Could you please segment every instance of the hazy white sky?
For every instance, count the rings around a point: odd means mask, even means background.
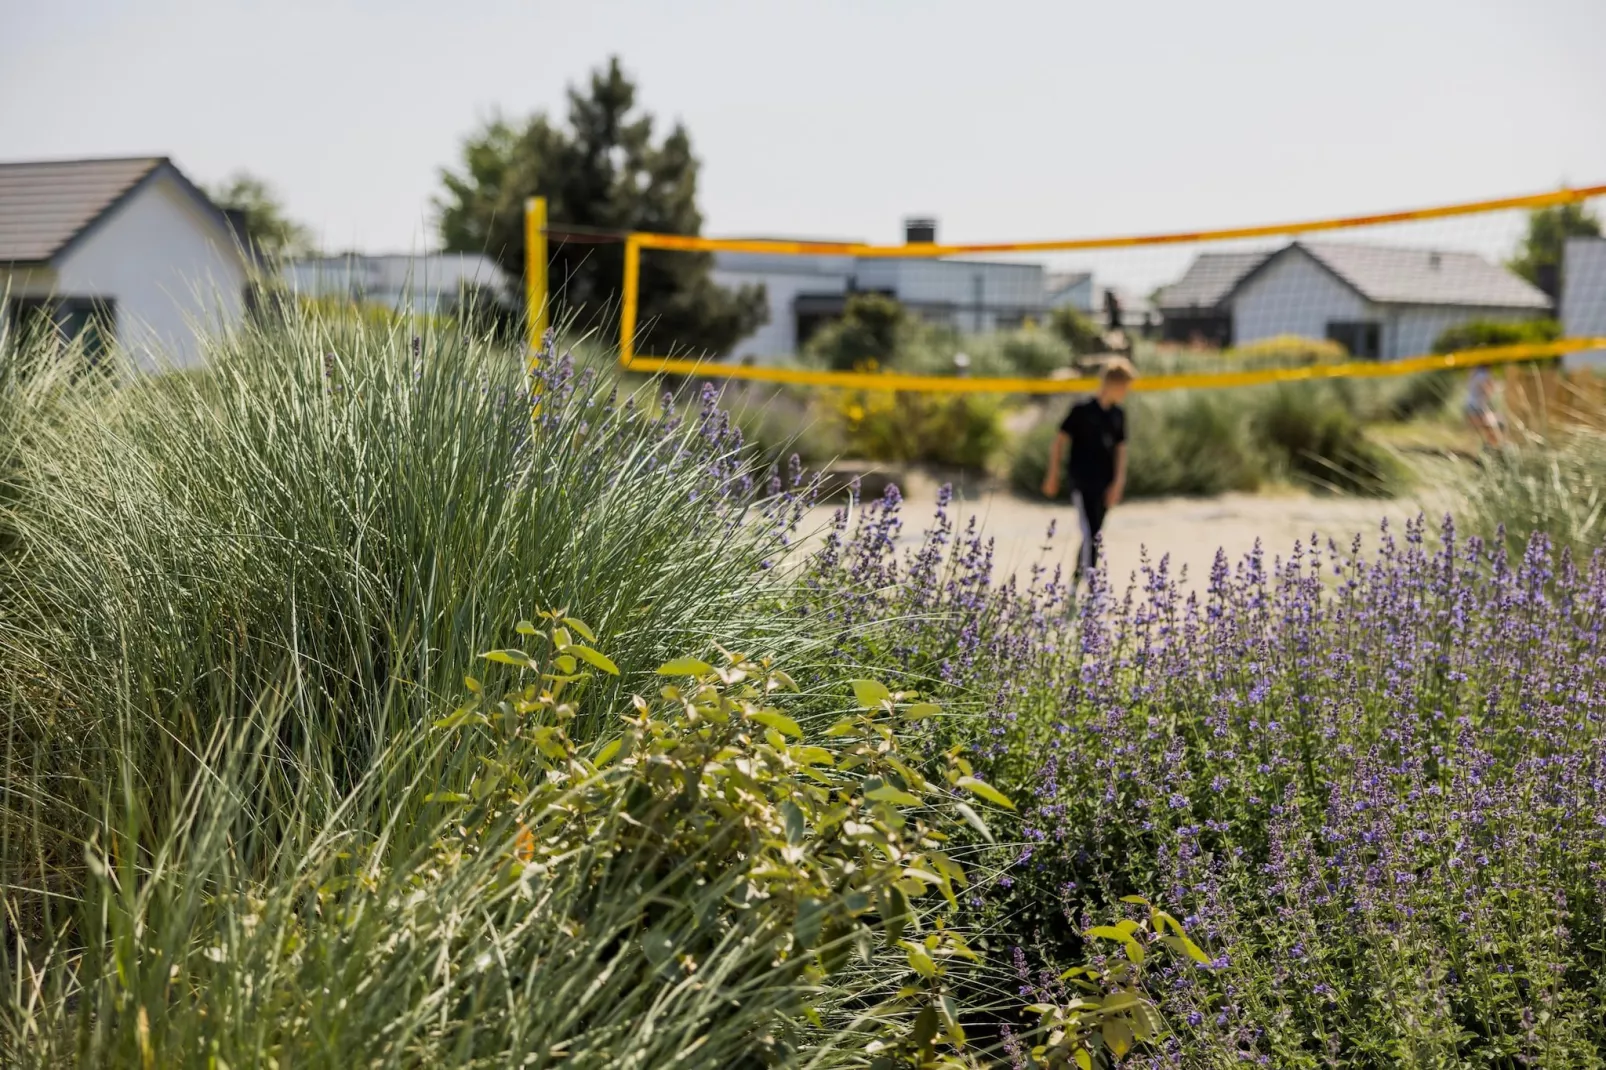
[[[944,240],[995,240],[1225,225],[1398,207],[1606,181],[1606,2],[1596,0],[1109,0],[1101,4],[1004,0],[592,0],[578,3],[412,0],[0,0],[0,159],[143,153],[171,155],[191,177],[210,182],[242,167],[266,177],[330,248],[409,249],[433,243],[430,201],[463,136],[489,115],[564,109],[564,88],[615,53],[637,79],[645,105],[664,120],[682,119],[703,162],[701,197],[709,232],[898,240],[904,214],[936,213]]]

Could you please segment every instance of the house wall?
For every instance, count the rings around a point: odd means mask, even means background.
[[[1094,289],[1093,280],[1090,276],[1051,295],[1047,303],[1050,308],[1071,307],[1084,314],[1092,313],[1094,306]]]
[[[483,287],[509,303],[523,300],[496,262],[481,254],[435,253],[429,254],[351,255],[303,258],[288,262],[281,270],[281,279],[296,293],[307,296],[335,298],[424,313],[443,313],[456,303],[461,293],[469,286]]]
[[[1243,284],[1231,304],[1234,345],[1241,345],[1263,339],[1290,334],[1308,338],[1325,339],[1329,321],[1381,321],[1385,318],[1365,299],[1306,254],[1298,250],[1281,257]]]
[[[1380,326],[1380,359],[1393,360],[1430,353],[1437,338],[1447,328],[1476,319],[1527,320],[1545,315],[1543,310],[1481,306],[1437,305],[1378,305],[1370,302],[1303,252],[1297,250],[1271,264],[1257,276],[1244,283],[1232,304],[1234,345],[1287,334],[1316,339],[1327,338],[1329,322],[1377,322]]]
[[[1001,319],[1014,323],[1022,315],[1041,314],[1044,304],[1044,273],[1041,265],[985,262],[887,259],[865,259],[858,262],[856,276],[859,289],[893,291],[901,301],[912,304],[955,306],[956,312],[954,326],[963,331],[985,332],[999,328]]]
[[[242,316],[246,266],[230,232],[169,175],[160,174],[117,206],[61,258],[57,266],[56,293],[61,296],[109,298],[116,302],[116,338],[140,368],[147,370],[194,367],[203,360],[203,334],[237,324]]]
[[[1577,237],[1568,239],[1565,246],[1560,311],[1564,337],[1606,337],[1606,238]],[[1597,370],[1606,370],[1606,350],[1598,349],[1568,355],[1565,359],[1567,367],[1593,367]]]
[[[1382,340],[1383,359],[1398,359],[1429,354],[1438,338],[1447,328],[1478,319],[1520,321],[1544,316],[1543,310],[1515,308],[1452,306],[1396,306],[1389,309],[1385,317]]]
[[[854,266],[853,258],[837,256],[814,257],[762,254],[716,253],[711,278],[717,285],[735,291],[746,285],[760,284],[765,287],[769,321],[735,346],[729,355],[741,358],[751,356],[758,364],[771,363],[795,353],[798,347],[795,301],[800,294],[845,294],[850,287]]]

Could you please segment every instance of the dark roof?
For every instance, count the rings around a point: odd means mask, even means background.
[[[223,226],[233,229],[226,217],[165,157],[124,158],[0,163],[0,263],[48,262],[60,254],[118,202],[160,170],[169,171],[180,184],[203,202]]]
[[[1357,244],[1295,243],[1290,248],[1298,247],[1369,300],[1381,304],[1448,305],[1543,309],[1550,307],[1550,299],[1536,287],[1509,270],[1474,253]]]
[[[1155,296],[1155,305],[1162,310],[1180,310],[1216,307],[1243,278],[1273,255],[1265,251],[1241,252],[1201,253],[1179,280],[1160,289]]]

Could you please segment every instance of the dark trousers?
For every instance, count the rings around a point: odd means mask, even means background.
[[[1073,486],[1072,502],[1077,511],[1081,528],[1082,540],[1076,571],[1078,577],[1097,566],[1098,538],[1107,512],[1106,501],[1107,487]]]

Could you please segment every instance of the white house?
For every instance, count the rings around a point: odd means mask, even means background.
[[[1519,320],[1549,315],[1552,303],[1542,291],[1503,267],[1472,253],[1351,244],[1295,242],[1269,254],[1205,254],[1179,282],[1162,290],[1159,297],[1168,333],[1191,328],[1206,336],[1225,335],[1235,346],[1284,334],[1340,341],[1356,357],[1390,360],[1428,353],[1437,337],[1447,328],[1475,319]]]
[[[1567,239],[1564,249],[1560,311],[1564,336],[1583,338],[1606,337],[1606,237],[1574,237]],[[1598,369],[1606,368],[1606,350],[1596,349],[1569,355],[1566,359],[1567,366],[1592,366]]]
[[[237,323],[243,312],[249,262],[230,220],[164,156],[66,161],[0,163],[0,299],[5,303],[0,327],[47,318],[64,337],[83,336],[91,352],[115,341],[144,369],[194,366],[202,360],[202,334]]]
[[[857,257],[842,255],[791,255],[716,252],[712,280],[729,289],[760,283],[766,288],[769,322],[738,344],[730,355],[764,361],[795,353],[819,326],[840,316],[853,292],[885,293],[923,319],[972,333],[1012,328],[1044,314],[1047,294],[1044,270],[1041,264],[946,259]],[[910,242],[934,242],[936,224],[930,220],[909,220],[905,231]]]
[[[285,263],[279,275],[292,291],[302,296],[331,297],[395,309],[429,313],[446,313],[467,291],[478,290],[504,304],[513,302],[513,289],[506,275],[491,257],[474,253],[439,253],[367,255],[352,253],[332,256],[297,258]]]
[[[1049,273],[1045,278],[1045,306],[1050,311],[1063,307],[1070,307],[1085,315],[1093,315],[1095,301],[1093,275],[1087,271]]]

